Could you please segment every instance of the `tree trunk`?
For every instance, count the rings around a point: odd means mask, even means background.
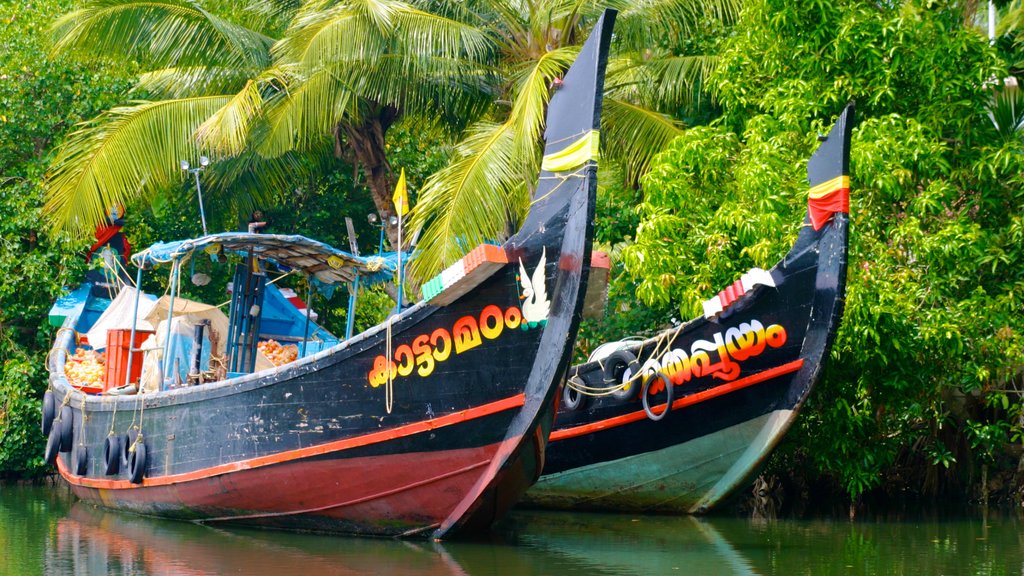
[[[392,200],[395,181],[385,151],[385,136],[387,129],[400,117],[401,111],[395,107],[371,104],[359,124],[342,123],[335,132],[335,155],[341,157],[343,153],[340,137],[343,132],[358,165],[362,168],[376,208],[391,246],[397,246],[398,236],[397,227],[388,225],[390,218],[397,215]]]

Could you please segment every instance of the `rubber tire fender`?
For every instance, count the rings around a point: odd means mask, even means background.
[[[61,436],[59,427],[52,427],[48,436],[44,456],[44,460],[47,465],[54,464],[60,449]]]
[[[56,403],[52,390],[47,390],[44,394],[41,409],[41,430],[44,437],[48,437],[56,414]]]
[[[122,436],[112,434],[107,436],[104,443],[105,474],[109,475],[113,475],[118,473],[120,469],[121,451],[121,446]]]
[[[73,472],[79,476],[85,476],[88,468],[88,447],[83,444],[79,444],[73,449],[71,461],[73,466]]]
[[[59,451],[66,453],[71,451],[73,447],[73,422],[74,420],[72,408],[67,405],[63,405],[60,412],[59,427],[61,439]]]
[[[628,369],[634,376],[640,368],[636,356],[627,350],[617,350],[604,359],[602,363],[604,370],[603,376],[605,384],[620,384],[624,374]],[[636,387],[631,384],[629,386],[611,393],[611,396],[619,400],[624,400],[635,396],[636,391]]]
[[[145,475],[147,464],[147,450],[144,442],[138,442],[130,456],[129,463],[130,481],[135,484],[141,484]]]
[[[589,403],[590,397],[569,385],[571,384],[567,381],[563,386],[561,400],[561,410],[568,411],[579,411],[585,409]]]
[[[641,402],[648,418],[653,421],[659,421],[665,418],[671,410],[671,406],[674,399],[674,386],[670,378],[662,372],[655,372],[644,379],[641,391]],[[655,414],[651,409],[648,391],[651,385],[660,378],[664,384],[666,392],[666,409],[659,414]]]
[[[130,455],[130,448],[135,441],[138,435],[138,430],[131,428],[121,437],[120,449],[121,455],[121,464],[127,469],[129,469]]]

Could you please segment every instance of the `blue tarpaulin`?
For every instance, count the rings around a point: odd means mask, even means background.
[[[354,255],[318,241],[299,235],[258,234],[239,232],[225,232],[197,238],[164,243],[157,243],[131,257],[136,266],[147,268],[159,263],[167,263],[198,251],[216,254],[222,250],[241,256],[252,255],[273,264],[283,270],[291,269],[300,271],[315,278],[317,283],[330,285],[350,282],[358,275],[363,285],[392,281],[397,268],[397,255],[393,252],[364,257]]]

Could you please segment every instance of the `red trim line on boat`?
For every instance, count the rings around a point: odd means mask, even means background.
[[[280,512],[269,512],[245,515],[214,517],[202,519],[201,522],[237,521],[238,520],[276,517],[308,514],[360,504],[384,498],[396,494],[441,481],[473,470],[489,464],[489,459],[456,470],[386,491],[380,492],[359,498],[313,508]]]
[[[755,374],[750,376],[675,400],[672,404],[672,409],[675,410],[708,400],[769,380],[778,376],[797,371],[803,366],[803,359],[796,360]],[[620,426],[647,418],[646,413],[640,410],[599,421],[575,427],[552,431],[549,441],[554,442]],[[664,404],[651,409],[657,413],[664,409]]]
[[[292,450],[220,465],[185,473],[147,478],[139,486],[127,480],[114,480],[84,477],[71,474],[61,458],[57,459],[58,468],[62,476],[70,482],[80,486],[111,489],[129,489],[142,487],[167,485],[196,480],[285,462],[374,444],[429,431],[524,406],[525,394],[521,394],[433,419],[417,422],[378,432],[304,448]]]

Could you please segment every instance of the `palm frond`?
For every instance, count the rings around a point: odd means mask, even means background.
[[[83,6],[54,21],[51,30],[55,40],[53,48],[55,53],[73,52],[96,57],[121,57],[141,61],[154,68],[166,68],[180,66],[214,65],[229,67],[264,67],[270,63],[269,52],[273,39],[213,15],[191,0],[90,0]]]
[[[322,12],[305,11],[295,18],[280,41],[274,45],[271,51],[275,61],[305,65],[306,70],[314,70],[327,63],[351,57],[355,55],[373,55],[383,53],[382,36],[365,21],[361,19],[359,11],[346,3]]]
[[[500,240],[522,220],[528,198],[511,124],[484,121],[471,126],[468,135],[457,147],[455,160],[428,178],[419,194],[418,204],[414,207],[410,227],[414,232],[421,231],[417,256],[410,264],[409,275],[415,281],[422,282],[463,256],[468,251],[486,240]]]
[[[646,107],[670,110],[693,105],[701,95],[701,89],[719,61],[716,55],[694,55],[674,56],[667,54],[642,55],[634,53],[616,58],[609,62],[605,92],[610,96],[627,100]]]
[[[231,156],[240,154],[247,147],[252,124],[262,114],[263,100],[259,83],[255,81],[249,81],[244,88],[234,95],[223,107],[208,118],[196,131],[196,139],[204,148],[220,155]]]
[[[161,69],[142,74],[133,90],[137,92],[144,92],[149,99],[177,99],[237,92],[259,71],[254,68],[243,68],[216,66],[194,66],[190,67],[174,67]]]
[[[265,131],[257,136],[256,149],[266,157],[276,157],[293,150],[305,149],[329,135],[347,114],[351,119],[357,111],[353,88],[337,75],[322,69],[299,81],[291,82],[292,86],[267,101],[265,114],[267,119]]]
[[[198,155],[193,133],[200,124],[229,101],[229,96],[205,97],[151,102],[143,101],[111,109],[74,131],[60,148],[46,184],[45,212],[57,230],[87,231],[104,219],[109,206],[115,203],[130,203],[138,198],[183,178],[178,162],[183,159],[195,160]]]
[[[682,126],[670,117],[615,98],[604,97],[602,120],[602,154],[611,161],[618,163],[623,167],[627,182],[635,184],[648,169],[651,161],[656,154],[665,149],[671,141],[682,133]]]
[[[619,42],[619,49],[630,51],[652,48],[658,45],[660,40],[690,37],[696,35],[710,19],[729,24],[736,20],[742,7],[742,0],[612,0],[608,5],[621,10],[616,22],[616,37]]]
[[[545,53],[537,60],[522,68],[513,75],[512,79],[514,86],[514,98],[509,120],[513,128],[516,143],[519,153],[525,156],[533,156],[530,152],[539,149],[540,140],[544,127],[546,106],[550,98],[550,86],[553,80],[563,74],[572,63],[579,51],[579,46],[574,46],[554,49]]]
[[[1017,87],[1000,86],[994,90],[991,102],[988,107],[988,113],[994,127],[1001,138],[1007,142],[1015,139],[1019,139],[1024,128],[1024,93]]]

